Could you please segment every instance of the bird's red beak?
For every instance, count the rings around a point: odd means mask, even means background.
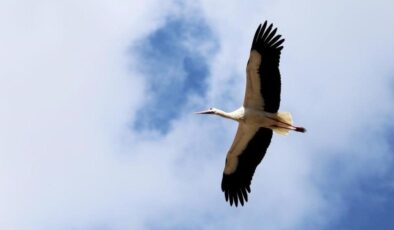
[[[204,110],[206,111],[195,112],[195,114],[213,114],[214,112],[210,110]]]

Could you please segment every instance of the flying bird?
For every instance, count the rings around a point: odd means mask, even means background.
[[[249,58],[246,69],[246,90],[243,105],[238,109],[232,112],[225,112],[216,108],[211,108],[205,111],[197,112],[197,114],[211,114],[216,115],[239,122],[238,128],[233,142],[227,154],[226,158],[221,187],[227,201],[232,205],[238,206],[238,202],[243,206],[248,200],[248,195],[251,191],[250,186],[256,168],[262,160],[271,141],[274,132],[282,135],[286,135],[291,131],[306,133],[306,128],[293,126],[292,115],[287,112],[278,112],[280,101],[281,83],[279,67],[280,56],[284,39],[281,39],[281,35],[276,35],[277,28],[273,29],[273,24],[268,25],[266,20],[263,25],[259,25],[255,33],[252,44]]]

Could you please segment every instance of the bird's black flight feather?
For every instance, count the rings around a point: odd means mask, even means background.
[[[281,51],[284,47],[280,45],[284,42],[284,39],[280,39],[282,35],[276,35],[277,29],[272,30],[273,26],[272,24],[267,27],[267,21],[265,21],[263,26],[259,26],[255,34],[252,45],[251,50],[256,50],[262,57],[261,66],[260,64],[259,73],[261,81],[261,93],[264,100],[264,111],[272,113],[276,113],[279,109],[280,101],[281,84],[279,68],[279,62]]]

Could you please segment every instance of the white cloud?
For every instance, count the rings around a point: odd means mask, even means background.
[[[225,153],[232,140],[236,124],[218,119],[195,117],[189,112],[173,123],[173,130],[166,136],[136,133],[127,126],[139,115],[134,113],[144,102],[144,78],[128,68],[129,63],[135,63],[132,56],[126,54],[128,46],[163,24],[167,15],[180,13],[181,7],[160,1],[126,2],[121,1],[36,3],[21,1],[0,4],[0,26],[3,30],[0,43],[2,67],[0,71],[0,204],[0,229],[87,228],[103,225],[111,229],[142,229],[151,226],[168,227],[186,224],[216,229],[220,227],[239,228],[263,226],[269,229],[293,229],[311,226],[315,229],[338,217],[347,208],[341,205],[342,188],[367,171],[379,173],[378,169],[387,167],[390,159],[381,127],[390,122],[392,94],[389,87],[392,82],[390,60],[394,60],[393,32],[386,27],[393,23],[389,3],[382,1],[369,4],[353,1],[349,3],[313,3],[306,1],[291,3],[287,1],[251,4],[223,1],[202,1],[200,6],[186,5],[189,13],[193,7],[200,7],[209,24],[217,34],[221,49],[212,62],[208,99],[193,98],[189,108],[205,103],[231,110],[241,103],[244,91],[243,75],[252,36],[258,22],[267,18],[274,22],[286,39],[281,64],[283,79],[282,110],[292,111],[297,122],[310,129],[308,134],[274,138],[265,159],[255,175],[250,202],[242,209],[229,208],[220,190],[221,173]],[[333,163],[342,161],[341,178],[331,178],[327,173]],[[333,195],[323,189],[327,184],[332,184]]]
[[[102,220],[106,223],[107,209],[115,209],[123,202],[116,197],[128,197],[135,188],[131,185],[129,165],[123,165],[116,152],[120,131],[134,116],[133,112],[142,100],[142,92],[143,82],[127,69],[128,61],[126,51],[131,41],[140,38],[160,24],[164,14],[168,12],[166,4],[161,3],[161,10],[156,10],[157,1],[146,1],[145,4],[114,2],[63,2],[51,3],[37,2],[32,6],[23,2],[2,3],[0,15],[8,15],[7,20],[0,20],[3,31],[1,53],[1,118],[0,147],[1,157],[0,178],[2,189],[1,194],[0,223],[1,229],[30,229],[64,225],[86,226]]]

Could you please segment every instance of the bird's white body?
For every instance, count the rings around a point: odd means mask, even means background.
[[[260,110],[253,108],[246,108],[242,106],[236,110],[228,113],[218,109],[214,108],[211,109],[214,114],[236,121],[243,125],[247,126],[251,126],[257,128],[266,128],[273,129],[276,133],[284,135],[288,134],[289,130],[295,129],[292,125],[292,119],[290,113],[286,112],[271,113]]]
[[[253,175],[256,168],[263,158],[270,143],[272,138],[273,132],[284,135],[288,134],[290,130],[300,132],[305,132],[305,128],[293,126],[292,115],[287,112],[279,112],[281,84],[279,68],[279,59],[284,39],[280,39],[282,35],[276,35],[276,29],[272,30],[272,23],[268,28],[266,21],[264,25],[260,25],[255,34],[246,70],[246,87],[243,105],[238,109],[231,112],[227,112],[214,108],[197,113],[200,114],[213,114],[237,121],[239,124],[234,140],[227,154],[221,187],[225,195],[226,200],[233,204],[238,205],[238,201],[243,205],[248,199],[247,193],[251,191],[250,186]]]

